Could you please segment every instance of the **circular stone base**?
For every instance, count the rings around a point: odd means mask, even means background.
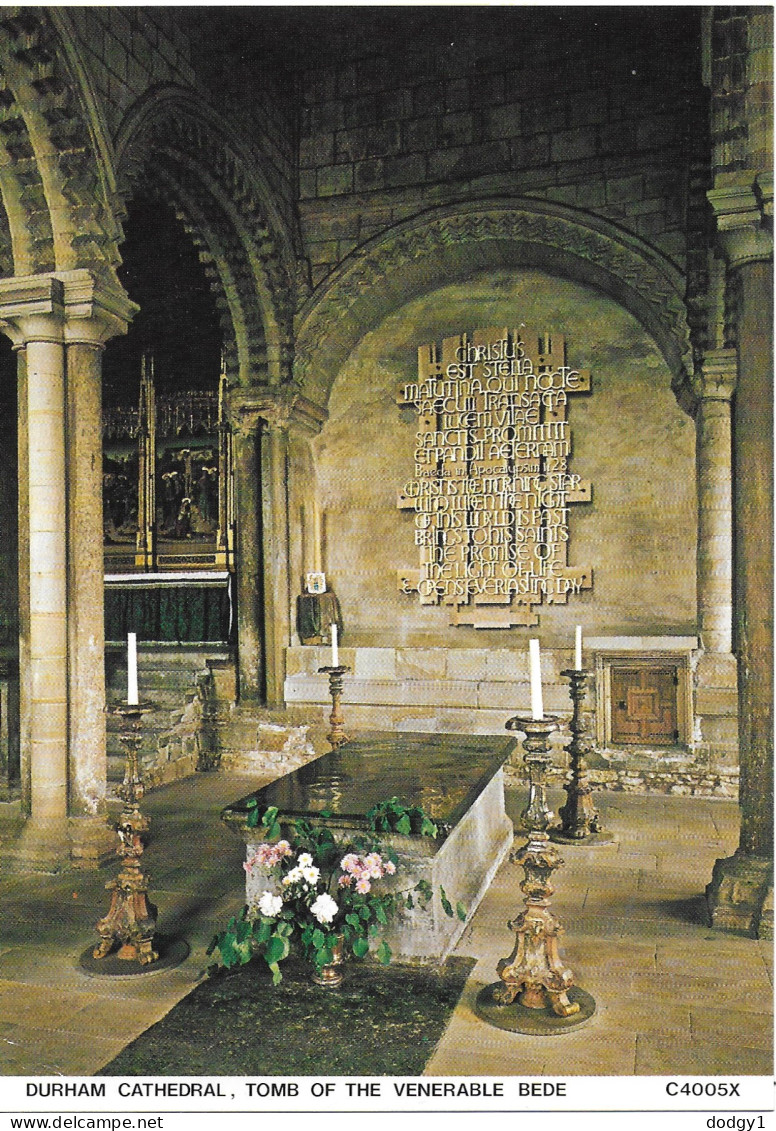
[[[119,958],[117,949],[111,952],[103,958],[95,959],[93,953],[98,941],[91,944],[80,956],[78,964],[83,971],[91,976],[124,977],[161,972],[179,965],[188,957],[191,948],[184,939],[172,939],[162,935],[155,935],[153,942],[154,948],[160,956],[152,963],[142,964],[135,959],[127,960]]]
[[[559,827],[556,828],[548,830],[548,834],[551,841],[564,844],[584,847],[589,846],[600,846],[616,843],[616,836],[605,830],[589,834],[581,838],[572,836],[566,833]]]
[[[577,987],[573,987],[567,992],[570,1002],[579,1004],[581,1010],[568,1017],[562,1017],[555,1014],[549,1008],[537,1009],[527,1008],[516,1001],[506,1005],[498,1005],[493,998],[494,990],[501,988],[503,983],[497,982],[483,988],[478,994],[474,1008],[479,1017],[495,1027],[510,1031],[539,1036],[559,1034],[575,1029],[586,1023],[595,1014],[596,1004],[591,995]]]

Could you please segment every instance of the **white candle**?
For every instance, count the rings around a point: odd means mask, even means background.
[[[540,655],[539,643],[538,639],[529,639],[530,678],[531,704],[532,719],[537,720],[543,719],[543,704],[541,678]]]
[[[338,667],[338,629],[336,623],[331,623],[332,667]]]
[[[576,670],[582,670],[582,633],[581,626],[577,625],[575,635],[575,666]]]
[[[127,703],[131,705],[137,705],[139,701],[138,694],[137,651],[136,633],[128,633],[127,639],[128,657],[127,680]]]

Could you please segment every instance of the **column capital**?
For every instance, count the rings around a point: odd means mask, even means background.
[[[753,262],[773,259],[772,219],[773,215],[773,179],[770,173],[755,174],[752,170],[719,176],[713,189],[708,190],[707,197],[715,214],[718,241],[729,268],[734,269]]]
[[[0,278],[0,331],[11,339],[14,349],[23,349],[29,340],[62,343],[65,301],[63,283],[52,275]]]
[[[65,341],[69,344],[82,343],[101,347],[112,338],[126,333],[130,322],[139,309],[138,305],[131,301],[120,283],[114,278],[100,276],[88,270],[83,269],[57,273],[57,278],[63,283],[65,306]]]
[[[228,415],[234,431],[241,435],[255,434],[261,431],[289,430],[294,427],[317,435],[328,416],[325,410],[293,389],[282,390],[236,387],[228,390]]]
[[[23,348],[30,341],[81,343],[102,346],[112,337],[126,332],[129,322],[139,308],[130,300],[117,280],[101,277],[88,270],[74,270],[66,272],[0,279],[0,331],[10,337],[15,349]]]
[[[737,350],[723,348],[705,352],[703,356],[701,366],[694,372],[690,381],[693,393],[698,402],[711,400],[730,402],[735,391],[738,374]]]

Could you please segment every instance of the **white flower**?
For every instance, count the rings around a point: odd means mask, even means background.
[[[259,910],[264,917],[271,918],[277,916],[280,912],[283,906],[283,901],[281,897],[275,895],[269,891],[264,891],[258,902]]]
[[[320,878],[320,870],[314,866],[304,866],[302,869],[302,875],[305,881],[311,886],[315,886]]]
[[[311,905],[310,910],[319,923],[323,924],[330,923],[338,911],[338,905],[334,899],[327,893],[321,893]]]
[[[313,858],[311,854],[307,853],[302,853],[298,856],[297,863],[300,868],[304,868],[309,867],[313,865]]]
[[[289,871],[285,877],[281,881],[283,885],[290,885],[297,882],[302,879],[302,873],[300,867],[295,867]]]

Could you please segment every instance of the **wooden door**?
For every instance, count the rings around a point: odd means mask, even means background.
[[[642,667],[638,668],[613,668],[611,670],[611,705],[612,743],[672,745],[679,741],[677,711],[677,673],[675,668]]]

